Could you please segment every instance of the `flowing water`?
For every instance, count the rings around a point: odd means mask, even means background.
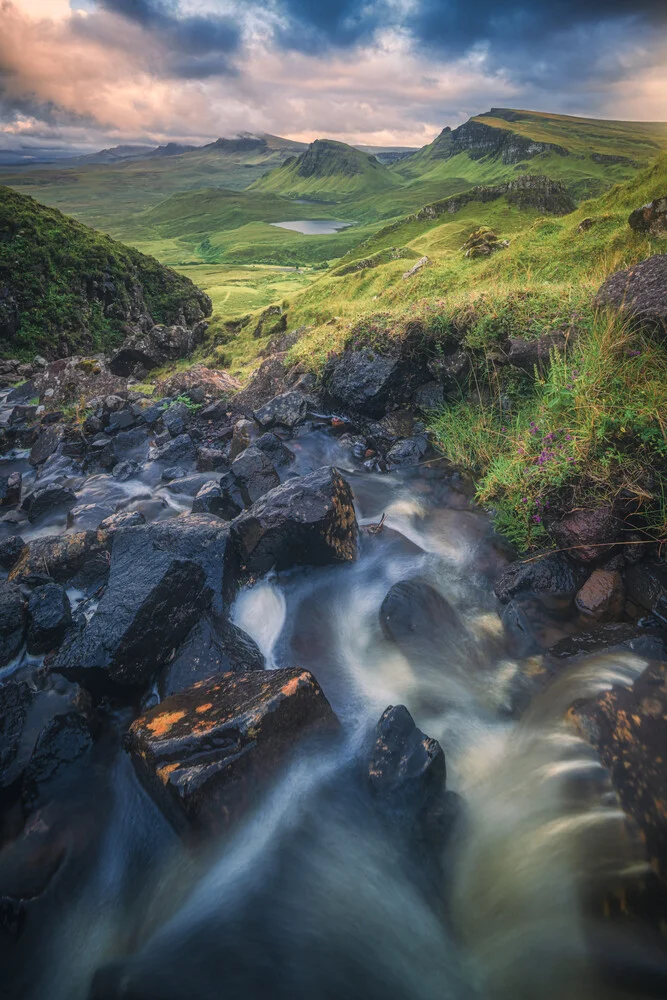
[[[604,769],[563,719],[572,700],[636,677],[645,664],[631,654],[594,659],[564,672],[517,722],[507,717],[507,692],[519,663],[504,633],[491,584],[504,559],[485,515],[473,508],[460,484],[434,467],[384,476],[366,473],[321,429],[291,441],[299,474],[329,463],[339,465],[353,486],[361,532],[359,560],[352,565],[298,570],[266,579],[239,595],[232,616],[259,644],[270,668],[298,665],[313,671],[342,723],[343,736],[335,745],[305,744],[253,815],[203,857],[188,852],[139,785],[118,740],[131,715],[109,712],[106,734],[95,749],[93,764],[62,790],[54,827],[67,860],[58,879],[34,908],[20,937],[3,947],[1,996],[40,1000],[86,1000],[94,972],[101,967],[92,996],[138,1000],[214,1000],[226,998],[293,1000],[552,1000],[665,995],[665,979],[651,955],[595,918],[602,892],[643,869],[641,849],[628,828]],[[360,753],[385,707],[406,704],[422,731],[441,742],[447,758],[448,786],[465,801],[463,820],[444,849],[444,880],[400,851],[379,820],[359,778]],[[449,634],[434,623],[401,652],[384,636],[377,617],[382,600],[394,582],[424,577],[459,611],[464,627]],[[100,475],[85,479],[62,458],[48,461],[42,478],[65,476],[86,500],[143,509],[148,518],[175,516],[191,502],[168,492],[151,462],[128,484]],[[64,529],[62,519],[26,532],[24,538]],[[567,631],[567,622],[543,608],[548,628]],[[149,445],[136,434],[135,455],[145,462]],[[12,463],[26,471],[25,454],[17,454]],[[381,532],[365,531],[385,516]]]

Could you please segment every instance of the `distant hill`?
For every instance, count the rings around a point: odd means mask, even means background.
[[[149,327],[155,323],[192,325],[211,313],[211,301],[191,281],[146,256],[66,217],[6,187],[0,187],[0,350],[8,355],[41,353],[51,357],[98,349],[108,349],[121,341],[125,324],[130,323]]]
[[[331,140],[316,140],[299,156],[287,160],[282,166],[264,177],[252,186],[253,191],[270,192],[291,198],[308,198],[324,202],[336,202],[354,197],[366,197],[395,187],[399,182],[376,158],[351,146]]]

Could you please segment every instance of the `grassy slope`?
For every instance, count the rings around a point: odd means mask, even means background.
[[[64,216],[8,188],[0,187],[0,285],[3,307],[0,321],[9,319],[1,350],[12,355],[33,355],[37,350],[51,355],[63,343],[72,352],[79,347],[108,349],[122,338],[122,326],[139,294],[156,322],[178,322],[182,311],[194,321],[201,318],[205,298],[191,282],[148,257]],[[18,328],[12,332],[14,314],[18,316]]]

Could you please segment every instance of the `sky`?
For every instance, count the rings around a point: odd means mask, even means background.
[[[357,144],[422,146],[447,125],[454,126],[493,105],[614,119],[667,120],[667,0],[323,0],[0,0],[0,148],[93,150],[122,143],[206,142],[241,132],[268,132],[304,141],[326,136]]]

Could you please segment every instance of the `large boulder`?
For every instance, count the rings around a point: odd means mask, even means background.
[[[662,901],[658,913],[648,914],[658,922],[664,921],[664,907],[667,902],[667,758],[665,754],[667,743],[667,664],[662,662],[651,665],[638,677],[630,688],[615,685],[599,694],[595,699],[576,705],[571,711],[571,716],[580,734],[595,748],[611,775],[613,785],[624,809],[641,831],[650,868],[649,880],[657,880],[658,894],[654,891],[639,895],[638,906],[640,911],[660,894]],[[634,901],[631,894],[630,909]]]
[[[99,690],[113,685],[144,686],[169,659],[210,604],[215,593],[217,605],[221,606],[225,562],[228,557],[228,533],[216,518],[192,516],[120,530],[115,533],[109,585],[89,623],[68,637],[51,664],[52,669]]]
[[[567,550],[569,558],[580,563],[589,564],[609,557],[614,552],[614,543],[618,540],[622,526],[612,507],[584,508],[572,511],[550,526],[550,533],[559,547]]]
[[[9,573],[9,578],[12,582],[30,585],[35,585],[51,581],[64,582],[79,576],[82,583],[98,579],[107,572],[109,563],[109,554],[111,547],[111,536],[108,532],[100,530],[90,530],[40,538],[30,541],[23,549],[17,561]]]
[[[59,446],[63,437],[64,429],[62,425],[58,424],[55,424],[45,427],[41,430],[30,452],[29,461],[31,465],[36,466],[40,465],[48,458],[55,453]]]
[[[406,657],[421,663],[425,661],[432,663],[446,661],[453,646],[458,646],[465,641],[465,632],[458,614],[448,601],[426,580],[415,578],[394,584],[383,600],[380,611],[380,623],[385,636],[398,647]]]
[[[240,453],[232,463],[231,470],[240,489],[245,505],[249,506],[257,501],[269,491],[280,484],[280,479],[267,453],[255,446],[250,446]]]
[[[70,488],[54,485],[50,485],[35,490],[24,498],[22,508],[27,514],[30,522],[34,523],[54,513],[72,508],[77,502],[77,495]]]
[[[663,335],[667,333],[667,254],[653,256],[627,269],[615,273],[604,282],[596,296],[595,303],[598,307],[608,307],[618,310],[625,316],[652,330],[656,330]]]
[[[265,662],[262,653],[249,635],[222,616],[216,616],[212,619],[207,616],[194,626],[171,662],[163,670],[159,684],[162,699],[187,689],[196,683],[216,674],[245,670],[264,670]]]
[[[667,194],[650,202],[632,212],[628,220],[629,225],[635,232],[656,237],[667,237]]]
[[[335,730],[337,720],[314,677],[308,672],[296,669],[219,674],[169,698],[134,722],[130,728],[126,744],[140,779],[179,832],[229,829],[254,803],[259,793],[303,736],[314,731]]]
[[[395,357],[382,355],[370,350],[347,350],[327,363],[323,376],[323,384],[327,400],[335,406],[348,410],[357,411],[370,416],[381,416],[385,411],[391,390],[397,381],[400,370],[399,360]]]
[[[22,537],[17,535],[12,535],[0,540],[0,567],[7,570],[11,569],[17,561],[26,543]]]
[[[206,323],[200,322],[192,330],[182,326],[155,326],[147,333],[139,331],[130,335],[108,364],[112,374],[125,377],[131,375],[138,366],[144,369],[149,370],[159,367],[170,361],[174,361],[188,356],[202,340],[207,327]]]
[[[280,570],[296,565],[320,565],[351,561],[356,558],[358,530],[351,488],[334,467],[324,467],[304,477],[292,479],[270,491],[248,510],[238,516],[230,525],[241,580],[261,576],[273,568]]]
[[[548,553],[542,556],[533,557],[529,560],[512,562],[504,571],[495,584],[495,594],[504,605],[518,594],[527,592],[569,599],[573,598],[586,579],[586,572],[584,568],[574,564],[562,553]]]
[[[64,587],[54,582],[34,588],[28,602],[28,613],[29,619],[27,637],[27,649],[30,654],[42,654],[60,645],[72,623],[71,607],[68,595]]]
[[[14,658],[21,648],[25,637],[27,620],[27,603],[19,587],[3,579],[0,583],[0,667],[4,666]]]
[[[268,429],[277,426],[281,426],[292,429],[305,418],[308,406],[306,398],[299,391],[290,391],[277,396],[254,411],[255,420],[263,427]]]

